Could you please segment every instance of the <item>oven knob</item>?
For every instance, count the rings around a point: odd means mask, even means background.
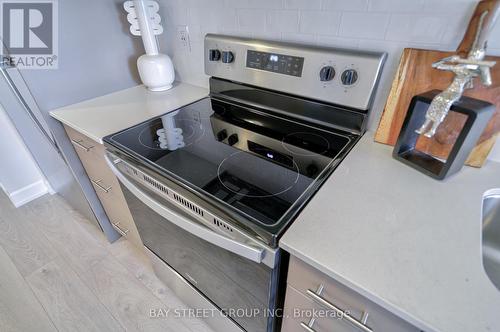
[[[320,81],[330,81],[334,78],[335,74],[335,69],[331,66],[323,66],[325,67],[321,68],[319,75],[320,77]]]
[[[222,141],[228,137],[227,131],[224,129],[220,131],[217,134],[217,139],[218,141]]]
[[[232,52],[228,51],[223,51],[222,54],[222,62],[225,63],[229,63],[233,62],[234,58],[234,54]]]
[[[238,142],[238,135],[236,134],[232,134],[232,135],[228,137],[228,143],[231,147],[232,146]]]
[[[347,86],[349,85],[353,85],[358,79],[358,74],[356,70],[352,69],[348,69],[344,71],[341,76],[341,80],[342,84]]]
[[[221,52],[217,49],[210,49],[209,52],[209,61],[219,61],[221,57]]]

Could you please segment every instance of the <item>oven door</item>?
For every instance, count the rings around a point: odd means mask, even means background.
[[[274,331],[277,323],[272,314],[277,305],[277,284],[279,280],[279,263],[273,269],[262,262],[258,262],[267,248],[258,248],[255,244],[239,243],[206,227],[174,204],[161,197],[145,185],[136,181],[118,167],[116,163],[126,163],[120,159],[112,162],[108,159],[108,163],[119,180],[125,197],[142,240],[145,246],[173,269],[246,331]],[[279,252],[273,252],[277,257]]]

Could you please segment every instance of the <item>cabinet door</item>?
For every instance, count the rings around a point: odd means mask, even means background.
[[[371,301],[300,260],[292,256],[290,262],[287,284],[291,287],[295,289],[311,301],[322,308],[336,308],[343,312],[348,311],[351,318],[356,321],[345,318],[341,320],[343,328],[348,328],[348,331],[364,331],[385,332],[415,332],[420,330],[403,320]],[[342,331],[339,326],[335,331]],[[360,324],[365,326],[369,329],[365,329]]]

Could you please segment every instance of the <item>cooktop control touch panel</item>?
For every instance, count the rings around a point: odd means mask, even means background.
[[[282,74],[301,77],[304,61],[304,57],[293,56],[284,54],[270,53],[261,51],[247,50],[246,65],[249,68],[258,69]]]
[[[300,96],[365,111],[369,109],[373,100],[374,92],[380,76],[386,57],[385,53],[359,51],[297,44],[253,39],[211,34],[206,34],[205,39],[205,73],[210,76],[262,87],[277,91],[290,93]]]

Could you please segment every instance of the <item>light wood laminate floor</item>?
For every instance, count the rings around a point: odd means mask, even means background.
[[[195,318],[178,318],[173,316],[162,318],[150,318],[150,310],[186,309],[185,305],[164,285],[156,278],[145,254],[124,239],[109,244],[102,233],[77,212],[67,205],[63,199],[56,195],[46,195],[18,209],[13,206],[5,195],[0,190],[0,331],[38,331],[145,331],[208,332],[212,331],[204,322]]]

